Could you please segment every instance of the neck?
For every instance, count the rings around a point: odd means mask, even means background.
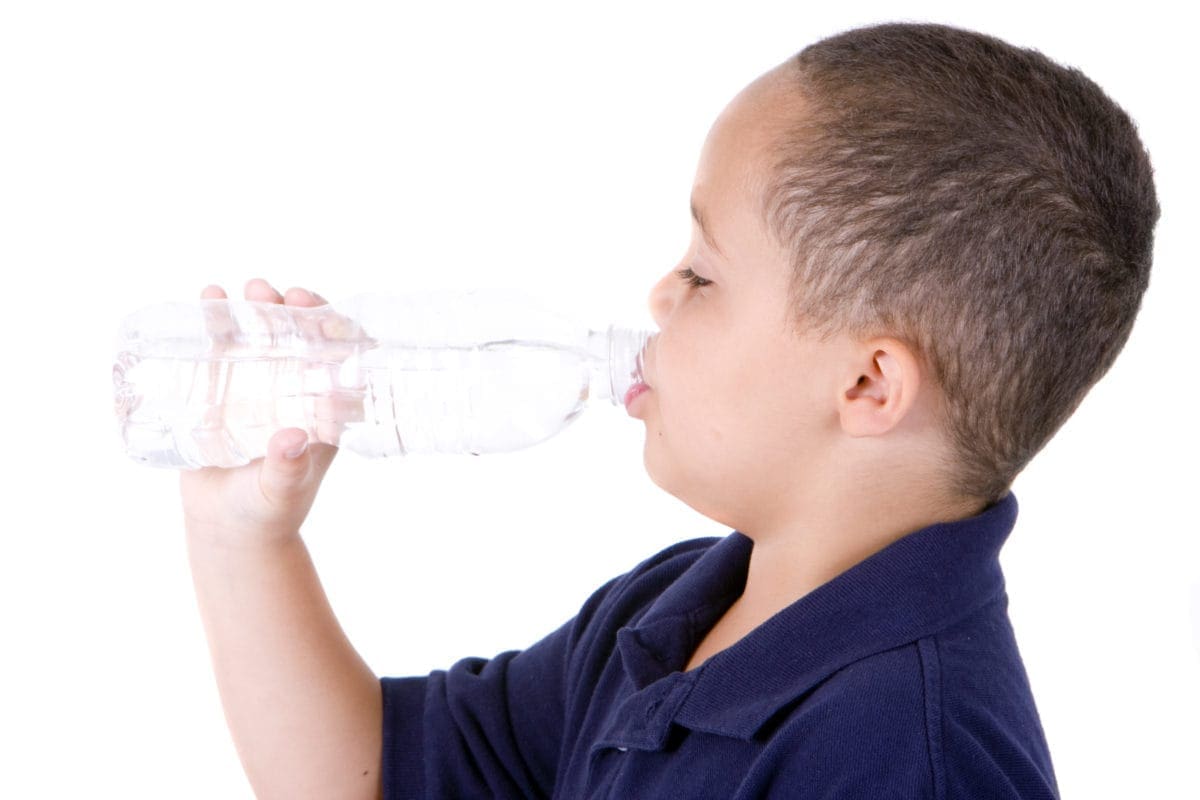
[[[906,535],[933,524],[967,518],[982,512],[983,504],[976,501],[949,506],[919,502],[911,496],[900,496],[893,502],[858,503],[840,507],[833,503],[816,506],[827,512],[818,516],[795,520],[758,532],[743,532],[754,541],[744,591],[735,603],[739,616],[757,625],[843,572]]]

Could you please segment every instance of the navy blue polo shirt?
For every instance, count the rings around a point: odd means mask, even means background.
[[[683,670],[702,638],[743,590],[753,541],[740,532],[676,543],[596,590],[573,619],[523,651],[506,651],[490,659],[467,658],[425,677],[382,678],[384,798],[711,798],[725,800],[760,798],[917,799],[1058,798],[1050,756],[1007,612],[1007,597],[998,555],[1018,516],[1012,492],[970,519],[935,524],[903,537],[786,607],[737,642],[688,672]]]

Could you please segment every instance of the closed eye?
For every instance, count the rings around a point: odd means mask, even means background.
[[[676,275],[683,280],[687,282],[693,287],[700,288],[711,285],[712,281],[702,278],[695,274],[690,266],[676,271]]]

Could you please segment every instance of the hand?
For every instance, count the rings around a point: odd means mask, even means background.
[[[338,447],[320,442],[308,443],[308,432],[298,428],[286,428],[275,432],[268,442],[266,455],[243,466],[232,468],[209,467],[197,470],[181,470],[180,485],[186,527],[190,535],[200,535],[232,546],[251,546],[274,543],[296,536],[312,505],[321,482],[337,452]],[[324,298],[300,288],[292,288],[282,296],[264,280],[256,278],[249,281],[244,288],[245,300],[309,307],[328,304]],[[228,297],[220,286],[208,286],[201,292],[201,299],[223,299]],[[300,453],[292,459],[285,455],[298,449]]]

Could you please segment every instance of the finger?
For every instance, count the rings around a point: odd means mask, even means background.
[[[337,446],[320,443],[315,443],[310,446],[312,466],[318,482],[328,470],[339,450]]]
[[[261,278],[253,278],[247,282],[244,288],[244,295],[246,300],[261,302],[283,303],[284,299],[282,295],[269,284],[268,282]]]
[[[289,305],[297,305],[307,307],[313,307],[324,304],[310,292],[300,287],[291,287],[286,293],[283,298],[285,303]]]
[[[339,375],[340,369],[335,365],[326,366],[328,378],[328,387],[311,395],[311,417],[318,433],[318,440],[328,444],[340,446],[342,435],[355,423],[364,421],[365,415],[364,404],[365,394],[360,388],[340,386]]]
[[[301,326],[308,332],[315,334],[328,341],[346,343],[350,349],[336,348],[331,352],[340,359],[356,348],[369,349],[377,345],[376,341],[366,336],[363,330],[355,321],[334,312],[300,316]],[[316,308],[330,305],[325,298],[301,287],[291,287],[284,296],[285,305],[309,308]]]
[[[209,302],[203,304],[204,317],[207,331],[214,337],[215,343],[219,344],[226,341],[234,328],[234,322],[227,302]],[[211,285],[202,291],[202,300],[228,300],[227,295],[221,287],[215,285]]]
[[[294,325],[300,329],[312,347],[323,348],[322,342],[330,338],[325,331],[323,320],[327,315],[327,310],[319,309],[323,305],[314,294],[300,287],[290,287],[283,296],[283,302]],[[321,358],[342,359],[345,355],[342,347],[331,349],[320,349]]]
[[[206,332],[209,336],[213,355],[219,356],[229,351],[235,344],[237,326],[227,302],[202,302],[202,316]],[[221,365],[217,357],[210,360],[207,366],[208,378],[204,385],[207,387],[207,394],[203,399],[205,406],[205,425],[214,424],[218,421],[217,400],[216,394],[221,382],[220,377]],[[229,300],[221,286],[210,285],[201,292],[201,300],[212,301]]]
[[[241,322],[245,334],[253,340],[261,337],[262,342],[273,342],[290,327],[286,312],[282,309],[283,297],[263,278],[253,278],[247,282],[244,288],[245,299],[255,305],[240,308]]]
[[[310,457],[308,435],[303,429],[287,428],[274,433],[268,441],[267,450],[259,471],[258,478],[260,491],[269,504],[277,508],[284,508],[299,494],[305,490],[310,467]]]
[[[319,320],[320,333],[326,340],[345,343],[351,350],[346,352],[368,349],[377,346],[378,342],[369,336],[357,321],[337,313],[331,308],[328,313],[321,314],[315,318]],[[306,292],[314,301],[314,305],[319,307],[330,305],[328,300],[315,292]],[[307,291],[298,288],[298,292]]]
[[[338,420],[331,409],[334,401],[329,397],[322,394],[313,397],[312,417],[317,433],[317,438],[320,442],[335,446],[340,446],[341,438],[346,426]]]

